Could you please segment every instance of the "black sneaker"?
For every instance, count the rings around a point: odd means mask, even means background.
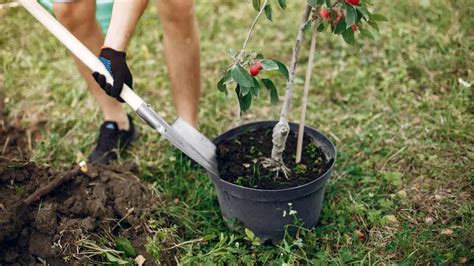
[[[120,130],[116,122],[114,121],[105,121],[101,126],[97,144],[95,148],[89,156],[89,162],[93,163],[102,164],[106,164],[113,160],[117,160],[117,151],[124,149],[130,146],[131,142],[137,138],[137,133],[132,120],[131,116],[127,114],[129,121],[129,130]]]

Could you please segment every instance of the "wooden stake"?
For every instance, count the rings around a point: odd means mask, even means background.
[[[301,110],[299,127],[298,134],[297,146],[296,155],[296,164],[301,163],[302,149],[304,132],[305,124],[305,117],[307,106],[307,101],[309,90],[312,71],[314,64],[314,59],[316,43],[317,31],[317,23],[315,23],[312,34],[310,50],[308,60],[305,79],[303,96]]]

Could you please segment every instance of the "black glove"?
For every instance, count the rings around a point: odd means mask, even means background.
[[[114,80],[113,86],[112,84],[106,82],[105,76],[97,72],[93,72],[93,76],[96,81],[99,85],[106,93],[108,95],[115,98],[120,102],[124,102],[120,95],[124,83],[132,89],[132,85],[133,79],[131,73],[126,62],[126,53],[122,52],[109,48],[103,48],[99,56],[100,61],[104,64],[109,73],[111,74]]]

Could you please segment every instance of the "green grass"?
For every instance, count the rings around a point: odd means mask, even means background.
[[[391,22],[384,23],[375,41],[362,39],[355,49],[345,45],[342,39],[326,34],[319,36],[316,62],[307,115],[307,124],[324,132],[335,142],[338,150],[338,159],[335,171],[327,186],[320,227],[300,233],[301,240],[288,238],[277,247],[251,245],[243,232],[229,232],[221,217],[214,188],[203,171],[195,168],[155,133],[140,122],[141,138],[122,161],[133,161],[140,165],[144,179],[153,183],[169,202],[158,207],[155,220],[149,222],[159,228],[170,216],[178,229],[162,228],[150,245],[155,255],[164,254],[164,245],[179,245],[170,252],[177,252],[177,259],[183,264],[306,264],[386,263],[417,264],[473,263],[474,128],[472,90],[460,84],[458,78],[473,83],[473,18],[474,4],[470,0],[450,1],[432,0],[404,1],[374,1],[378,12],[385,14]],[[33,160],[58,168],[65,168],[85,157],[92,147],[101,121],[100,113],[66,50],[23,10],[15,8],[1,14],[0,33],[0,90],[7,95],[6,109],[10,118],[31,129],[42,121],[48,121],[42,129],[42,138],[33,148]],[[278,118],[279,109],[263,96],[239,121],[236,96],[225,97],[215,87],[221,71],[229,61],[225,51],[229,48],[239,48],[254,15],[250,2],[204,0],[198,2],[197,7],[201,33],[203,92],[199,117],[202,131],[210,137],[245,122]],[[162,35],[152,4],[141,21],[128,52],[137,92],[170,121],[175,117],[163,56]],[[302,8],[292,1],[285,13],[275,12],[275,23],[263,21],[257,29],[249,47],[287,63]],[[298,118],[304,68],[299,67],[291,120]],[[307,41],[301,55],[301,66],[305,64],[309,45]]]

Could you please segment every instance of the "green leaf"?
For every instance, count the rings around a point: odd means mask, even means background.
[[[275,60],[272,61],[275,62],[278,66],[279,71],[280,71],[288,81],[289,78],[289,72],[287,67],[286,66],[286,65],[279,61]]]
[[[245,229],[245,233],[248,239],[253,240],[255,239],[255,235],[254,234],[250,229],[246,228]]]
[[[369,37],[367,38],[374,39],[374,37],[371,32],[365,29],[361,28],[359,28],[359,30],[362,36]]]
[[[332,5],[331,0],[325,0],[326,6],[330,8],[332,8]]]
[[[347,43],[351,45],[355,44],[354,33],[351,28],[349,28],[345,30],[342,34],[343,38]]]
[[[357,5],[359,6],[355,6],[355,7],[362,15],[366,21],[369,20],[370,16],[369,11],[363,6]]]
[[[388,21],[388,19],[384,16],[381,14],[373,14],[369,17],[372,19],[376,21]]]
[[[252,3],[254,9],[258,11],[260,11],[261,5],[261,0],[253,0]]]
[[[268,71],[275,70],[279,69],[278,64],[272,60],[264,59],[265,60],[261,60],[260,62],[264,70]]]
[[[282,9],[286,9],[287,4],[286,1],[287,0],[278,0],[278,2],[280,6]]]
[[[134,248],[131,244],[128,239],[122,237],[115,239],[115,245],[117,249],[117,250],[122,251],[124,252],[125,256],[132,258],[134,258],[138,255],[137,254]]]
[[[334,30],[334,34],[340,34],[346,30],[347,29],[347,25],[345,21],[343,20],[341,20],[336,26]]]
[[[204,242],[205,241],[209,241],[212,240],[216,238],[216,235],[213,233],[210,234],[203,237]]]
[[[232,71],[228,70],[227,71],[225,74],[223,78],[224,78],[224,84],[227,84],[233,81],[232,77],[231,76],[231,72]]]
[[[376,21],[372,19],[369,19],[369,21],[367,23],[374,29],[375,29],[378,33],[379,29],[378,25]]]
[[[217,84],[218,91],[225,92],[226,96],[228,95],[227,87],[226,84],[231,80],[232,80],[230,71],[227,71],[223,77],[221,78]]]
[[[256,59],[264,59],[264,58],[263,54],[259,53],[256,55]]]
[[[247,87],[240,85],[240,92],[241,96],[245,96],[250,92],[251,88],[252,87]]]
[[[234,66],[230,69],[232,79],[238,83],[238,84],[243,86],[246,87],[251,87],[253,84],[252,76],[241,66],[238,64]]]
[[[222,92],[227,92],[227,89],[225,84],[224,83],[224,77],[222,78],[218,81],[217,86],[218,90]]]
[[[316,7],[318,1],[316,0],[307,0],[307,4],[311,6],[312,7]]]
[[[255,85],[250,88],[250,91],[253,97],[258,97],[260,92],[260,84],[256,78],[254,76],[253,78],[254,84]]]
[[[115,256],[110,253],[107,252],[106,255],[107,260],[113,264],[118,265],[130,265],[130,262],[124,260]]]
[[[323,32],[325,30],[326,26],[325,22],[323,21],[322,20],[318,26],[317,31],[319,32]]]
[[[352,5],[348,4],[345,4],[346,10],[345,23],[346,21],[346,27],[349,27],[354,24],[357,20],[357,13],[355,9]]]
[[[250,108],[252,100],[252,95],[248,93],[244,96],[242,95],[241,91],[241,87],[238,83],[235,90],[239,101],[240,113],[242,114],[248,110]]]
[[[273,82],[269,79],[261,79],[262,82],[268,91],[270,95],[270,99],[272,104],[278,104],[279,102],[278,93],[276,88]]]
[[[252,98],[251,94],[248,94],[244,96],[240,99],[240,104],[241,114],[246,112],[250,107],[252,102]]]
[[[265,7],[264,11],[267,18],[271,21],[272,21],[272,9],[270,4],[267,4]]]

